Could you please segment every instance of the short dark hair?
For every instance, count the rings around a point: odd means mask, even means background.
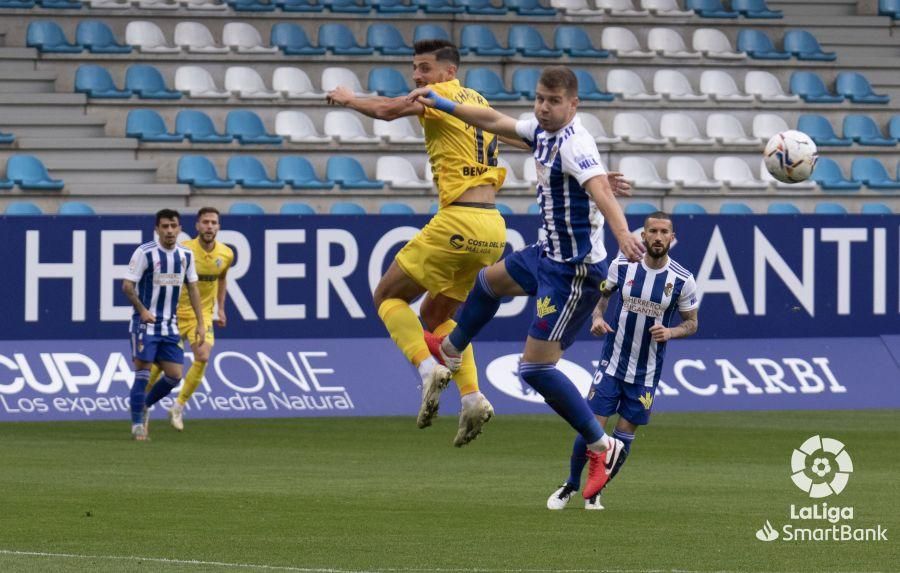
[[[172,209],[162,209],[156,213],[155,225],[159,226],[161,219],[176,219],[180,222],[180,216],[178,212]]]
[[[567,67],[563,66],[551,66],[544,69],[539,79],[539,83],[546,88],[553,90],[563,88],[567,96],[576,96],[578,92],[578,81],[577,77],[573,71]]]
[[[429,54],[433,53],[437,61],[449,62],[458,67],[460,64],[460,56],[458,48],[452,42],[441,39],[423,39],[414,43],[414,51],[415,55]]]
[[[674,230],[674,224],[672,221],[671,217],[668,213],[661,211],[656,211],[649,214],[645,217],[644,224],[645,228],[647,226],[649,219],[668,220],[672,225]]]
[[[220,217],[220,211],[214,207],[208,206],[200,208],[197,214],[198,221],[202,216],[206,214],[213,213]]]

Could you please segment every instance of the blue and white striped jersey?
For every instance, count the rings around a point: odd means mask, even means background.
[[[648,268],[643,261],[631,263],[623,256],[619,256],[610,265],[607,278],[604,284],[606,290],[619,290],[620,297],[610,325],[615,331],[606,335],[600,367],[606,374],[626,382],[655,388],[660,378],[666,344],[653,341],[649,329],[657,322],[669,328],[676,310],[684,312],[698,307],[696,282],[692,274],[670,258],[663,268],[656,270]]]
[[[558,262],[597,263],[605,260],[607,254],[602,241],[604,218],[583,186],[590,178],[607,174],[594,139],[582,125],[577,117],[557,132],[548,133],[539,127],[537,117],[518,121],[516,125],[517,134],[533,148],[536,167],[537,181],[537,198],[542,213],[542,239],[546,241],[545,251],[548,257]]]
[[[156,323],[147,325],[145,334],[164,336],[179,335],[177,324],[177,309],[181,287],[186,282],[192,283],[198,281],[193,252],[178,244],[171,250],[165,250],[155,240],[142,245],[135,250],[124,278],[136,283],[137,293],[143,305],[155,316]],[[140,315],[135,311],[130,324],[130,332],[135,332],[140,322]]]

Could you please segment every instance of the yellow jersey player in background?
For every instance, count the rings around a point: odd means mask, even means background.
[[[498,139],[495,135],[470,126],[454,117],[405,98],[358,97],[348,88],[340,87],[327,94],[329,104],[347,107],[376,119],[391,120],[407,116],[417,116],[424,129],[426,149],[431,163],[440,206],[437,214],[398,254],[374,290],[374,304],[391,337],[409,361],[418,368],[422,381],[422,401],[417,420],[418,428],[428,427],[437,413],[440,394],[451,378],[451,372],[432,357],[425,342],[423,327],[439,336],[449,333],[456,324],[451,318],[466,297],[481,269],[497,261],[503,254],[506,236],[505,222],[495,207],[495,195],[505,180],[505,169],[497,166]],[[488,107],[488,103],[478,92],[461,86],[456,76],[460,61],[459,51],[452,43],[442,40],[424,40],[416,43],[413,61],[413,80],[418,87],[429,85],[444,97],[457,102]],[[474,356],[470,348],[463,356],[463,364],[454,378],[461,394],[462,408],[454,444],[461,447],[474,439],[493,414],[492,406],[479,390]],[[423,294],[427,294],[420,311],[422,323],[409,305]]]
[[[193,355],[193,362],[185,377],[181,390],[169,412],[171,424],[178,432],[183,430],[183,409],[201,382],[214,344],[213,317],[215,304],[218,309],[216,326],[223,329],[227,323],[224,307],[226,295],[226,275],[234,260],[234,254],[231,248],[215,240],[221,225],[219,211],[212,207],[203,207],[198,211],[196,223],[197,236],[181,244],[194,253],[203,318],[206,332],[205,339],[201,341],[190,339],[186,334],[194,332],[197,326],[197,320],[191,310],[190,302],[184,288],[179,299],[177,310],[179,330],[183,335],[182,342],[188,341]],[[148,390],[160,376],[161,369],[155,363],[152,368]]]

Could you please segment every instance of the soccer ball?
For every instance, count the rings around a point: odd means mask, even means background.
[[[801,182],[809,178],[813,170],[818,157],[816,145],[809,136],[802,132],[794,130],[788,130],[776,134],[768,141],[764,153],[764,159],[767,170],[777,180],[786,183],[796,183]]]

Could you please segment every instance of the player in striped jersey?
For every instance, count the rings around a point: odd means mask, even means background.
[[[463,308],[456,328],[437,346],[432,338],[430,347],[452,370],[457,367],[461,353],[499,309],[501,296],[537,295],[537,307],[525,346],[519,375],[543,396],[549,405],[585,438],[588,447],[597,452],[613,449],[613,458],[623,445],[606,435],[576,387],[555,365],[590,316],[599,296],[599,286],[606,273],[605,253],[601,239],[604,220],[608,220],[622,250],[632,261],[640,258],[643,247],[630,233],[623,213],[616,200],[594,140],[577,118],[577,78],[569,68],[549,67],[543,71],[536,89],[535,118],[518,121],[492,109],[454,103],[425,88],[414,90],[408,97],[453,115],[488,132],[524,140],[533,151],[538,179],[537,193],[542,212],[542,227],[546,240],[516,252],[480,272]]]
[[[548,509],[562,509],[574,493],[578,491],[583,467],[590,457],[589,477],[583,492],[586,509],[601,509],[600,492],[619,471],[626,460],[638,426],[647,424],[661,372],[667,343],[670,339],[691,336],[698,329],[698,305],[696,284],[693,275],[667,255],[675,235],[671,218],[664,212],[655,212],[646,217],[641,235],[647,251],[640,262],[631,262],[620,256],[613,261],[602,287],[602,296],[594,312],[592,334],[605,336],[603,352],[587,401],[602,427],[614,413],[620,414],[613,436],[623,442],[624,448],[618,460],[609,463],[591,456],[582,437],[576,436],[570,463],[570,475],[566,482],[550,496],[547,503]],[[610,324],[605,323],[604,316],[612,294],[619,290],[620,297]],[[677,327],[669,327],[677,310],[682,322]]]
[[[177,315],[177,307],[182,286],[186,281],[190,302],[197,322],[195,340],[202,345],[206,335],[202,312],[194,254],[189,250],[177,244],[177,238],[181,231],[180,217],[177,211],[164,209],[156,213],[156,231],[159,241],[151,241],[142,245],[135,250],[124,278],[123,291],[134,308],[129,330],[130,334],[135,375],[130,394],[133,439],[141,441],[147,440],[147,409],[176,386],[182,377],[183,349],[180,344]],[[155,362],[160,364],[164,373],[163,379],[148,392],[145,391],[150,375],[150,368]]]

